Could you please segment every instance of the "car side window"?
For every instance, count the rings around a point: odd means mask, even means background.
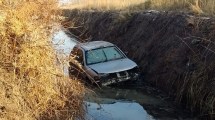
[[[83,64],[84,63],[83,60],[83,54],[82,50],[75,47],[71,53],[71,56],[80,63]]]

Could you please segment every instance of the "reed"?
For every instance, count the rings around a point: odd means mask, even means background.
[[[132,5],[137,5],[144,2],[146,0],[131,0],[133,1],[129,0],[76,0],[74,1],[70,4],[69,5],[67,4],[64,5],[63,8],[67,8],[74,9],[72,8],[87,9],[91,9],[108,10],[114,10],[118,9],[116,10],[122,9],[128,7]]]
[[[83,118],[84,111],[83,106],[83,102],[84,86],[77,81],[69,79],[63,75],[62,64],[56,64],[56,55],[51,41],[52,29],[53,24],[59,22],[58,6],[57,1],[53,0],[0,0],[0,120],[9,120],[13,119],[18,120],[53,119],[72,119]]]

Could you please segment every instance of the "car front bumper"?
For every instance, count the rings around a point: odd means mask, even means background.
[[[112,73],[115,74],[116,74],[114,78],[112,74],[112,76],[111,75],[104,78],[105,77],[101,77],[100,79],[100,83],[102,86],[106,86],[114,84],[116,84],[127,81],[135,81],[139,79],[139,73],[132,73],[124,72],[126,73],[121,74],[123,73]]]

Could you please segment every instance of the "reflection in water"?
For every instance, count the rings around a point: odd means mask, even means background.
[[[87,109],[88,111],[87,118],[91,120],[153,120],[153,117],[146,112],[144,108],[140,105],[140,103],[149,104],[161,104],[160,100],[157,99],[153,97],[146,95],[140,93],[135,90],[124,89],[110,88],[104,88],[100,89],[96,89],[94,90],[96,94],[90,94],[86,96],[88,96],[86,99]]]
[[[153,96],[147,93],[142,94],[144,93],[141,90],[141,92],[136,89],[125,89],[115,88],[105,87],[101,89],[98,88],[94,89],[94,90],[99,97],[102,98],[108,98],[120,100],[124,100],[133,101],[137,102],[141,104],[147,104],[152,105],[150,104],[157,105],[163,104],[164,101],[159,100],[161,99],[156,98]]]
[[[89,102],[87,102],[88,107],[87,111],[88,109],[87,119],[92,120],[153,120],[153,117],[147,114],[147,113],[140,104],[139,104],[135,102],[131,102],[119,101],[112,104],[101,104],[99,105],[95,103]]]

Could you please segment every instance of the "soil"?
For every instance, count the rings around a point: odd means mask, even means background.
[[[215,78],[215,38],[215,19],[213,18],[202,16],[196,16],[182,12],[149,11],[127,12],[129,11],[108,11],[104,12],[98,11],[93,11],[65,10],[64,12],[68,19],[62,24],[66,27],[71,26],[72,22],[75,28],[69,28],[70,31],[84,41],[103,40],[111,42],[115,44],[124,51],[128,52],[127,56],[137,62],[141,69],[145,79],[144,80],[150,83],[154,86],[165,91],[168,95],[172,97],[176,103],[180,104],[187,108],[194,113],[199,113],[198,117],[201,118],[206,117],[209,119],[214,119],[215,96],[214,92]]]

